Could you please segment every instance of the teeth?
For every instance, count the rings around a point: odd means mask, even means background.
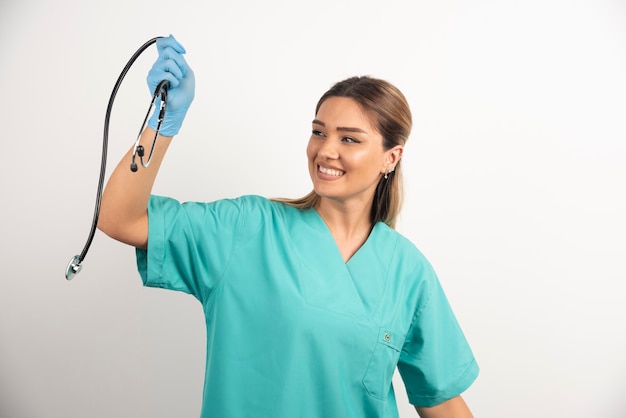
[[[343,172],[336,170],[331,169],[322,167],[320,166],[319,168],[320,172],[327,175],[336,176],[340,176],[344,173]]]

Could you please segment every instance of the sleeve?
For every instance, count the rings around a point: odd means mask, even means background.
[[[182,204],[171,198],[156,196],[151,196],[148,206],[149,229],[147,250],[136,249],[136,255],[138,270],[145,286],[181,291],[193,295],[200,301],[204,301],[220,280],[224,272],[230,263],[239,239],[245,217],[243,199],[227,199],[209,203],[201,203],[191,202]]]
[[[464,392],[477,377],[479,369],[469,345],[461,329],[432,267],[427,262],[422,270],[423,280],[420,287],[421,300],[404,343],[398,364],[398,368],[406,388],[409,402],[414,405],[424,407],[435,406]]]

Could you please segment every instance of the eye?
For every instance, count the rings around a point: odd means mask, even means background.
[[[361,143],[361,141],[355,138],[351,137],[344,137],[343,136],[342,141],[349,143]]]
[[[313,129],[312,131],[312,135],[314,136],[318,136],[322,137],[324,136],[323,132],[322,132],[319,130]]]

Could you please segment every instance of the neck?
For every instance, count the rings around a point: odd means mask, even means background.
[[[324,221],[336,239],[349,240],[355,239],[364,241],[370,233],[372,226],[370,219],[371,213],[371,203],[368,205],[358,204],[360,205],[349,205],[321,197],[315,208],[320,216]]]

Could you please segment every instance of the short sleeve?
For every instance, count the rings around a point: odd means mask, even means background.
[[[448,302],[440,283],[431,267],[429,263],[420,270],[423,280],[421,292],[422,299],[404,343],[398,364],[398,369],[405,385],[410,403],[417,406],[426,407],[434,406],[459,395],[467,389],[477,377],[479,369],[469,345]]]
[[[202,302],[217,284],[232,258],[244,220],[244,204],[242,199],[228,199],[207,203],[190,202],[182,204],[173,199],[159,196],[151,196],[148,206],[149,229],[147,250],[137,249],[136,254],[138,270],[145,286],[162,288],[190,293]]]

